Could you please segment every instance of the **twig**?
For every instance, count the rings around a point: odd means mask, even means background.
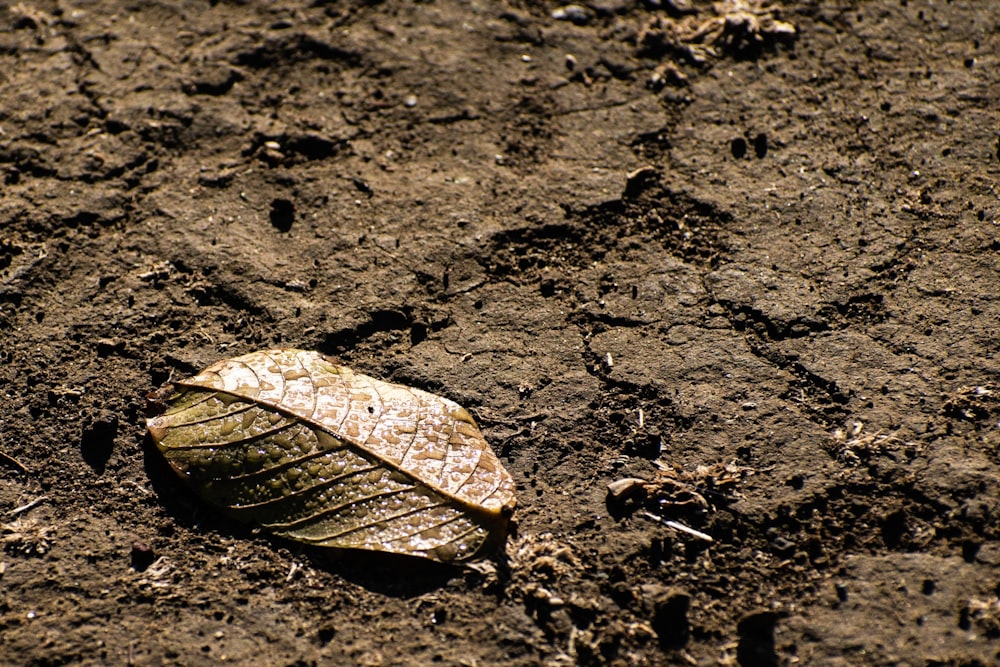
[[[26,504],[9,511],[8,516],[15,516],[29,510],[46,501],[48,497],[44,496],[41,496]]]
[[[713,538],[709,535],[680,523],[672,520],[667,520],[652,513],[644,510],[640,513],[647,517],[663,524],[677,531],[685,533],[702,540],[709,542],[714,542]]]
[[[0,451],[0,461],[9,465],[17,469],[25,474],[30,474],[30,470],[16,459]]]

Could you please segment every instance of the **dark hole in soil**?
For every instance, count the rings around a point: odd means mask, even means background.
[[[295,213],[294,205],[290,200],[284,199],[276,199],[271,202],[270,219],[271,224],[280,232],[289,232],[294,221]]]
[[[774,630],[779,616],[771,611],[754,612],[740,620],[737,629],[739,637],[737,652],[737,659],[741,667],[768,667],[777,666],[779,662],[775,647]]]
[[[132,546],[130,555],[132,568],[139,572],[143,572],[155,561],[156,557],[155,552],[147,544],[140,542],[135,542]]]
[[[690,633],[690,626],[687,615],[690,603],[690,596],[685,592],[673,591],[654,602],[654,613],[652,626],[658,637],[661,647],[666,650],[681,648],[686,644]]]
[[[731,152],[734,158],[741,159],[746,156],[748,147],[746,140],[741,137],[732,140],[731,145]]]
[[[905,513],[901,511],[897,511],[892,513],[885,517],[881,527],[881,531],[884,542],[888,548],[894,549],[899,547],[903,536],[906,530],[906,518]]]
[[[85,462],[99,475],[103,473],[112,452],[118,428],[118,419],[113,413],[107,412],[98,415],[85,427],[81,436],[80,444],[81,454]]]
[[[756,157],[760,159],[766,157],[768,149],[767,136],[763,133],[759,133],[754,140],[754,149]]]

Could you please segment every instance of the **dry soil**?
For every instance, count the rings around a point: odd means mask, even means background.
[[[12,665],[538,665],[993,665],[1000,646],[1000,146],[1000,15],[990,2],[943,0],[738,2],[597,0],[574,6],[522,1],[46,1],[0,4],[0,661]],[[446,395],[470,409],[518,485],[517,530],[500,553],[470,568],[305,548],[232,523],[202,504],[166,469],[145,436],[146,393],[221,358],[275,345],[317,349],[365,373]]]

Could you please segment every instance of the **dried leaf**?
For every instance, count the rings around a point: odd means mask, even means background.
[[[164,413],[147,421],[150,434],[169,463],[206,500],[237,518],[261,526],[276,535],[320,546],[377,550],[423,557],[445,562],[468,559],[503,541],[515,503],[512,480],[489,447],[468,412],[451,401],[418,389],[387,383],[338,366],[318,353],[280,348],[218,362],[192,378],[179,382]]]

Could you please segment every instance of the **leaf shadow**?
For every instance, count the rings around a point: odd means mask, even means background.
[[[463,577],[464,569],[459,565],[447,564],[416,557],[370,551],[314,547],[263,533],[248,525],[230,518],[220,511],[204,502],[179,478],[159,452],[148,433],[143,437],[144,468],[153,489],[167,515],[179,526],[194,532],[217,533],[238,539],[252,541],[264,539],[276,548],[284,548],[299,557],[307,560],[310,567],[335,575],[373,592],[402,599],[416,597],[442,588],[454,579]]]
[[[453,579],[462,577],[462,567],[416,557],[370,551],[309,547],[272,537],[273,542],[279,542],[302,550],[303,555],[308,558],[310,566],[342,577],[351,583],[386,596],[402,599],[414,598],[447,586]]]

